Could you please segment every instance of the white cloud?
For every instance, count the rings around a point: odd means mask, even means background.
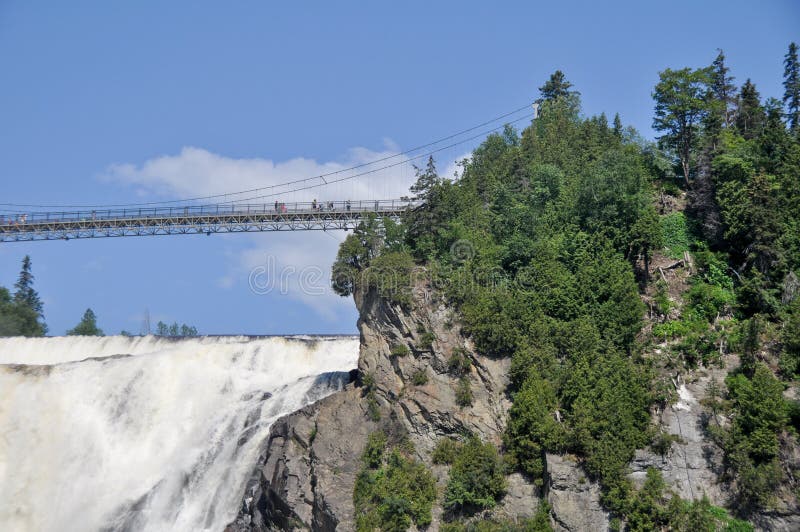
[[[178,154],[155,157],[140,164],[116,164],[109,166],[102,179],[109,182],[133,186],[145,197],[187,198],[220,194],[232,195],[211,201],[245,200],[249,203],[261,203],[306,201],[390,199],[408,195],[408,188],[416,178],[408,157],[396,155],[402,150],[386,139],[384,151],[375,151],[359,147],[351,149],[338,161],[319,162],[311,158],[299,157],[284,161],[275,161],[263,158],[229,158],[197,147],[185,147]],[[320,232],[303,232],[302,238],[295,233],[248,234],[248,246],[230,256],[228,272],[221,272],[217,284],[224,289],[252,281],[274,283],[270,294],[279,294],[302,302],[323,318],[333,320],[344,308],[352,308],[352,302],[333,294],[329,287],[330,269],[340,242],[347,236],[342,232]],[[332,184],[301,190],[291,190],[324,183],[322,179],[280,187],[284,183],[331,173],[326,179]],[[451,178],[458,169],[454,160],[439,165],[443,177]],[[236,191],[256,189],[264,187],[274,187],[245,194],[231,194]],[[394,165],[365,175],[370,169]],[[385,159],[376,165],[370,162]]]
[[[385,199],[397,198],[408,193],[408,188],[413,180],[413,172],[405,171],[407,157],[397,155],[398,149],[387,142],[386,150],[375,151],[364,148],[354,148],[348,151],[341,161],[319,162],[313,159],[300,157],[280,162],[262,158],[236,159],[222,156],[197,147],[184,147],[179,154],[159,156],[138,165],[128,163],[111,165],[102,177],[106,180],[135,186],[142,191],[172,198],[188,198],[221,194],[232,194],[214,201],[242,200],[256,203],[307,201],[316,197],[340,200]],[[284,184],[321,175],[328,176],[292,184]],[[241,194],[232,193],[246,190],[254,191]],[[382,163],[368,164],[374,161],[384,159]],[[379,169],[390,165],[394,167]]]

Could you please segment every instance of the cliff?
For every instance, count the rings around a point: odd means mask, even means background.
[[[260,460],[248,484],[239,515],[227,528],[228,532],[302,528],[324,531],[354,529],[353,488],[368,435],[379,428],[389,431],[403,430],[412,442],[418,459],[430,467],[442,489],[447,479],[447,467],[431,464],[431,453],[439,437],[470,432],[499,446],[510,402],[505,393],[509,363],[508,359],[493,359],[475,353],[462,331],[456,315],[422,282],[415,287],[412,304],[405,308],[378,297],[374,291],[354,294],[359,313],[360,349],[358,376],[345,389],[278,421],[272,428]],[[574,462],[553,456],[547,459],[555,479],[547,491],[555,515],[565,514],[555,521],[557,528],[572,530],[606,528],[608,519],[597,502],[598,486],[587,482]],[[534,515],[542,492],[517,473],[508,477],[508,493],[492,514],[496,517],[525,517]],[[448,360],[456,348],[470,358],[468,378],[473,398],[471,406],[459,407],[456,397],[459,380],[448,366]],[[362,380],[366,374],[374,381],[374,395],[381,419],[375,421]],[[441,521],[442,509],[434,506],[431,530],[437,530]],[[411,384],[422,371],[427,378],[425,384]],[[391,354],[402,350],[396,346],[405,346],[409,352],[404,355]]]
[[[390,303],[372,291],[354,294],[359,313],[360,349],[358,369],[345,389],[276,422],[246,488],[239,514],[225,532],[307,529],[323,531],[354,530],[353,488],[369,433],[379,429],[389,433],[403,432],[413,444],[417,458],[432,470],[442,491],[447,479],[447,467],[431,463],[431,453],[440,437],[472,433],[499,446],[510,403],[506,393],[509,359],[495,359],[475,353],[454,312],[448,308],[424,282],[415,287],[412,304],[405,306]],[[739,363],[735,356],[728,356],[722,369],[695,371],[676,383],[680,401],[654,414],[654,420],[663,432],[677,436],[663,457],[649,450],[639,450],[630,465],[632,481],[640,484],[648,467],[660,469],[669,488],[688,500],[707,495],[713,504],[724,506],[730,502],[727,486],[719,481],[723,456],[702,430],[712,413],[702,404],[710,378],[720,381]],[[490,517],[521,518],[534,515],[542,497],[550,504],[551,525],[557,531],[608,530],[610,517],[600,504],[600,486],[588,480],[576,458],[547,454],[544,486],[538,488],[517,473],[508,476],[508,492]],[[467,377],[473,397],[471,406],[459,407],[456,394],[459,381],[447,363],[455,350],[467,354],[471,363]],[[793,508],[755,517],[759,528],[767,530],[789,530],[798,525]],[[434,505],[431,530],[438,530],[442,520],[442,508]],[[367,375],[373,392],[368,395],[364,380]],[[422,371],[425,379],[414,379]]]

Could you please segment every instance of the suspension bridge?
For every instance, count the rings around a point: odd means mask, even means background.
[[[0,242],[10,242],[48,240],[66,240],[84,238],[192,234],[203,234],[274,231],[341,230],[354,229],[369,216],[388,217],[396,220],[406,210],[415,208],[419,203],[413,200],[377,200],[281,203],[263,204],[218,204],[171,207],[136,208],[59,212],[33,212],[29,214],[0,215]]]
[[[406,198],[329,201],[303,201],[285,202],[281,198],[307,197],[313,191],[324,191],[330,197],[353,197],[351,189],[345,196],[340,189],[336,189],[337,183],[352,182],[359,178],[383,177],[386,192],[385,182],[398,183],[397,168],[412,166],[413,162],[486,136],[518,122],[538,118],[538,109],[535,103],[531,114],[527,105],[480,124],[417,147],[368,162],[307,178],[235,192],[184,199],[110,205],[43,205],[0,203],[0,243],[63,240],[112,237],[261,232],[272,231],[347,230],[354,229],[369,217],[399,219],[404,212],[420,207],[420,201]],[[501,125],[472,134],[488,125],[506,119],[510,119]],[[386,198],[376,189],[367,189],[367,196]]]

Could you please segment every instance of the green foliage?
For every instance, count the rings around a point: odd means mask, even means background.
[[[408,346],[402,343],[392,345],[390,349],[390,356],[401,357],[407,356],[410,352]]]
[[[784,92],[783,101],[787,108],[787,120],[791,131],[796,134],[800,131],[800,62],[798,59],[798,45],[794,42],[792,42],[784,59]]]
[[[733,422],[729,428],[721,431],[721,443],[725,453],[729,475],[736,479],[735,490],[738,505],[743,513],[753,509],[768,507],[772,500],[774,492],[781,480],[782,474],[778,459],[779,444],[778,435],[788,425],[790,407],[782,396],[783,386],[763,363],[756,363],[751,378],[742,372],[728,377],[726,381],[730,397]]]
[[[668,454],[674,442],[680,442],[681,438],[673,434],[662,432],[658,432],[650,444],[652,450],[663,457]]]
[[[630,494],[625,515],[627,522],[626,530],[633,532],[643,532],[655,530],[672,530],[690,532],[701,530],[705,531],[752,532],[753,528],[749,523],[731,517],[724,509],[711,505],[707,497],[692,501],[685,501],[667,489],[661,474],[657,469],[651,468],[647,471],[646,481],[640,491]]]
[[[377,469],[382,463],[384,454],[386,450],[387,438],[385,434],[381,431],[377,431],[370,434],[364,451],[362,455],[362,460],[368,468]]]
[[[420,368],[413,373],[411,377],[412,384],[416,386],[422,386],[428,383],[429,378],[427,373],[424,368]]]
[[[656,291],[653,298],[656,312],[661,316],[667,316],[670,311],[674,306],[669,297],[667,284],[663,280],[659,279],[656,283]]]
[[[572,84],[566,80],[564,73],[560,70],[556,70],[545,84],[539,88],[541,96],[540,102],[542,101],[555,100],[559,98],[566,98],[573,94],[578,94],[574,91],[571,91]]]
[[[686,217],[683,212],[674,212],[660,218],[660,222],[664,246],[669,257],[676,259],[683,258],[684,252],[690,251],[691,240]]]
[[[364,391],[363,395],[366,399],[367,409],[367,415],[374,423],[381,419],[380,407],[376,395],[376,382],[373,374],[369,373],[366,373],[361,376],[361,381]]]
[[[47,331],[47,327],[44,322],[43,305],[33,286],[34,277],[32,273],[32,269],[30,257],[26,255],[23,259],[22,266],[18,279],[14,286],[15,290],[13,297],[6,288],[0,287],[0,336],[43,336]]]
[[[179,325],[177,322],[173,322],[173,324],[169,325],[159,320],[156,327],[156,336],[173,337],[186,337],[197,336],[198,332],[195,327],[184,324]]]
[[[367,394],[367,414],[371,421],[375,422],[380,421],[381,417],[380,407],[376,397],[374,391],[372,391]]]
[[[460,377],[468,374],[472,365],[468,352],[463,347],[457,347],[453,349],[451,356],[448,359],[448,369],[452,374]]]
[[[710,109],[706,96],[707,86],[710,80],[710,69],[693,69],[685,68],[678,70],[667,69],[659,73],[659,82],[654,89],[653,96],[656,104],[653,128],[663,133],[659,140],[663,147],[675,153],[683,173],[686,183],[689,187],[694,170],[694,151],[699,139],[699,129]]]
[[[433,346],[433,342],[437,339],[434,333],[429,331],[425,331],[420,334],[416,345],[418,349],[422,351],[430,351]]]
[[[95,313],[91,309],[87,309],[78,325],[72,329],[68,330],[66,334],[69,335],[92,336],[104,336],[103,331],[97,326]]]
[[[443,506],[452,515],[467,513],[494,507],[506,491],[505,470],[503,462],[495,447],[489,443],[484,443],[476,438],[471,438],[461,446],[454,460],[450,469],[448,482],[444,493]]]
[[[455,403],[462,408],[471,406],[474,399],[469,379],[465,376],[462,376],[458,381],[455,393]]]
[[[541,483],[544,467],[544,450],[556,451],[565,447],[566,428],[557,419],[558,401],[554,387],[551,383],[532,372],[524,382],[521,388],[514,396],[505,435],[505,444],[519,468],[527,474]]]
[[[343,244],[334,271],[366,273],[381,256],[389,257],[378,273],[406,272],[421,264],[435,287],[456,310],[479,355],[511,358],[510,391],[513,401],[504,438],[512,462],[532,478],[541,478],[545,451],[577,454],[590,477],[600,480],[605,504],[623,518],[636,492],[624,474],[634,450],[650,444],[664,452],[670,443],[666,437],[654,442],[648,427],[651,402],[668,400],[653,378],[651,358],[639,356],[643,309],[638,290],[649,281],[646,274],[651,253],[662,248],[675,259],[692,249],[697,268],[680,308],[680,318],[653,325],[653,334],[686,366],[720,363],[720,353],[741,348],[743,370],[727,398],[714,398],[715,412],[731,408],[730,427],[715,432],[726,453],[727,470],[744,508],[765,504],[779,474],[776,436],[790,421],[747,338],[759,339],[761,329],[782,331],[779,345],[782,371],[787,378],[799,373],[795,274],[800,271],[800,142],[784,126],[778,101],[763,102],[749,79],[734,102],[732,80],[721,50],[711,68],[664,70],[654,91],[656,110],[653,126],[661,133],[660,148],[645,141],[616,117],[611,128],[605,116],[581,117],[579,96],[560,72],[543,86],[538,117],[519,134],[511,128],[487,137],[464,164],[463,176],[455,183],[439,178],[432,160],[419,173],[413,193],[425,203],[408,212],[398,225],[374,224]],[[716,509],[700,502],[687,503],[665,493],[654,479],[648,486],[648,502],[639,509],[641,527],[688,529],[692,518],[706,527],[723,526]],[[652,182],[673,185],[675,172],[683,176],[689,206],[686,212],[656,216]],[[454,351],[448,361],[460,406],[471,404],[468,357]],[[389,300],[395,298],[377,274],[343,285],[340,293],[349,294],[364,281]],[[665,318],[675,313],[666,285],[656,286],[655,312]],[[784,416],[751,426],[744,422],[762,402]],[[432,338],[413,347],[429,350]]]
[[[458,441],[448,437],[443,437],[438,440],[431,457],[434,464],[441,464],[452,465],[461,450],[462,444]]]
[[[789,308],[787,312],[787,317],[784,322],[781,334],[782,350],[780,357],[780,365],[782,373],[790,378],[800,374],[800,298],[797,298]]]
[[[431,523],[431,509],[436,496],[436,481],[426,467],[409,456],[400,448],[387,448],[387,437],[381,431],[370,435],[362,460],[365,465],[356,478],[353,495],[356,518],[356,530],[365,532],[377,529],[395,532],[405,531],[413,524],[419,527],[424,527]]]
[[[404,251],[394,252],[390,251],[377,256],[371,261],[370,266],[364,273],[367,280],[367,285],[371,288],[375,288],[380,296],[396,304],[408,305],[411,301],[411,277],[414,264],[413,259],[409,253]]]

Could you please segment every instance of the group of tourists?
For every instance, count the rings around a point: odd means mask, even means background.
[[[311,209],[314,211],[322,211],[326,210],[331,211],[335,210],[335,205],[333,201],[323,202],[318,202],[316,198],[311,203]],[[274,204],[274,208],[275,212],[283,213],[287,212],[286,205],[285,203],[281,203],[276,200]],[[347,211],[351,211],[351,201],[347,200],[344,204],[344,206]]]
[[[0,214],[0,226],[7,225],[9,226],[25,224],[27,221],[27,214],[21,214],[16,216],[10,215],[4,215]]]

